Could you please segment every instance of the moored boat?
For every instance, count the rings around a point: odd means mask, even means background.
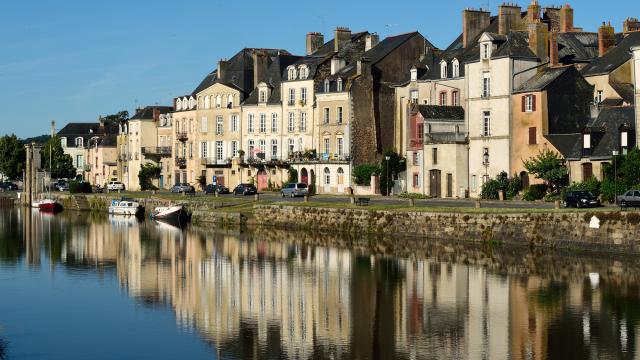
[[[137,202],[133,200],[124,198],[120,200],[112,200],[111,204],[108,210],[109,214],[120,215],[129,215],[140,216],[144,215],[145,208]]]
[[[151,216],[152,219],[172,222],[185,222],[190,219],[190,215],[187,211],[183,205],[170,205],[172,206],[160,207],[156,207],[152,213]]]
[[[41,200],[36,200],[32,202],[32,206],[33,208],[37,208],[42,211],[53,212],[54,212],[58,211],[62,209],[62,206],[54,200],[50,199],[39,199]]]

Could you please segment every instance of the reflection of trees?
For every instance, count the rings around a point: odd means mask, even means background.
[[[7,359],[7,343],[4,339],[0,338],[0,360],[4,360]]]

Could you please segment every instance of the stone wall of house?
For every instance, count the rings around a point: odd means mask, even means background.
[[[261,226],[271,226],[284,229],[302,229],[326,232],[338,232],[370,236],[394,235],[394,237],[417,237],[425,239],[445,239],[455,241],[467,241],[481,243],[560,248],[590,251],[619,252],[640,252],[640,214],[635,212],[564,212],[501,214],[469,213],[446,213],[375,211],[355,209],[310,208],[278,205],[255,205],[254,210],[255,222]],[[599,223],[599,228],[591,228],[592,222]]]

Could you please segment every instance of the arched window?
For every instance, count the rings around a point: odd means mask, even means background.
[[[77,137],[75,140],[75,146],[78,147],[83,147],[83,138],[81,137]]]
[[[221,108],[222,101],[222,97],[219,95],[217,95],[216,98],[216,102],[215,104],[216,108]]]
[[[176,102],[176,110],[178,111],[182,110],[182,103],[180,99],[177,99]]]
[[[441,65],[441,78],[447,78],[448,71],[447,64],[444,60],[440,65]]]
[[[291,66],[288,69],[288,80],[295,80],[296,78],[296,71],[295,67]]]
[[[337,81],[337,90],[338,92],[342,92],[343,90],[343,83],[341,78],[338,78]]]
[[[234,101],[233,97],[234,96],[230,94],[229,96],[228,94],[227,101],[227,108],[231,109],[233,106]]]
[[[326,93],[330,92],[330,81],[327,79],[325,79],[324,84],[324,92]]]
[[[331,183],[331,176],[330,171],[328,167],[325,167],[323,173],[324,171],[324,184],[326,185],[330,185]]]
[[[65,148],[66,146],[67,148],[67,138],[65,137],[63,137],[60,139],[61,143],[61,147]],[[122,132],[121,128],[120,126],[120,132]]]
[[[453,62],[453,77],[456,78],[460,76],[460,68],[459,61],[456,59],[454,59]]]
[[[205,96],[204,101],[204,108],[206,109],[210,109],[210,96]]]
[[[301,80],[307,79],[308,75],[308,69],[306,65],[301,65],[299,69],[299,76]]]
[[[196,101],[193,97],[189,99],[189,108],[191,109],[195,108],[196,104]]]

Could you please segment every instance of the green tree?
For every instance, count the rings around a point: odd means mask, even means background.
[[[289,168],[288,173],[288,183],[294,183],[298,182],[298,171],[294,168]]]
[[[25,148],[22,142],[14,135],[6,135],[0,138],[0,173],[10,179],[15,179],[21,176],[25,167],[26,155]]]
[[[538,179],[543,180],[548,187],[555,191],[559,190],[562,187],[567,185],[568,179],[568,171],[563,159],[559,154],[549,149],[541,150],[538,155],[529,159],[523,161],[524,166],[527,171]]]
[[[207,177],[204,175],[202,175],[197,178],[197,183],[201,189],[202,190],[204,191],[207,184]]]
[[[380,173],[380,166],[373,164],[362,164],[353,168],[352,173],[353,178],[356,185],[369,186],[371,181],[371,176]]]
[[[76,168],[74,167],[72,158],[68,154],[64,154],[64,152],[60,142],[60,137],[55,136],[43,145],[41,152],[42,168],[48,171],[50,169],[52,179],[63,178],[75,178],[76,174]],[[51,165],[50,162],[50,157],[51,159]]]
[[[381,162],[380,171],[380,190],[383,195],[387,195],[393,189],[394,183],[394,179],[398,174],[406,169],[406,161],[397,153],[392,150],[386,150],[383,155]]]
[[[128,120],[129,116],[129,114],[127,110],[123,110],[115,114],[104,116],[103,119],[104,120],[106,124],[118,124],[121,122]]]
[[[153,185],[153,180],[159,178],[161,173],[161,169],[158,165],[151,163],[143,164],[139,172],[138,176],[142,191],[143,190],[157,190],[157,186]]]

